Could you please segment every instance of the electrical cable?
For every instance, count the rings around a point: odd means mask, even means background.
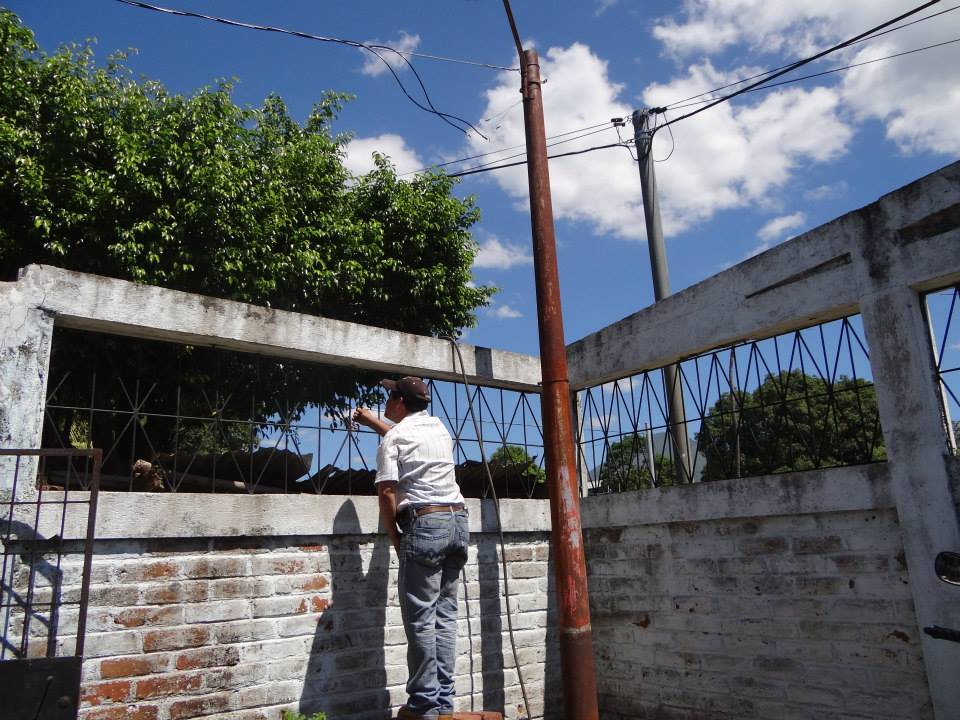
[[[865,65],[947,45],[960,42],[960,37],[952,40],[888,56],[804,76],[768,85],[761,85],[745,89],[740,94],[747,92],[754,92],[792,83]],[[526,160],[498,165],[492,163],[518,157],[523,153],[505,158],[501,158],[495,161],[460,172],[447,174],[451,177],[460,177],[508,168],[526,164]],[[624,141],[621,137],[621,142],[587,148],[582,150],[549,155],[548,159],[560,158],[620,146],[630,148],[632,141]],[[408,175],[483,157],[521,147],[525,145],[519,145],[499,150],[459,159],[409,172],[402,175]],[[656,127],[657,130],[663,127],[667,127],[672,136],[671,124],[688,116],[682,116]],[[711,101],[706,100],[681,107],[689,107]],[[670,154],[665,158],[656,162],[662,162],[670,158]],[[636,158],[631,154],[632,159],[636,162]],[[662,111],[668,108],[657,108]],[[552,137],[561,137],[562,135]],[[679,109],[675,107],[671,109]]]
[[[613,128],[607,127],[584,133],[575,137],[548,144],[548,148],[574,141],[608,130]],[[516,153],[516,154],[496,159],[470,168],[470,170],[476,170],[490,166],[503,161],[525,156],[527,152]],[[458,174],[449,174],[450,177],[458,176]]]
[[[823,71],[753,88],[747,91],[752,92],[760,91],[830,74],[878,62],[896,58],[960,42],[960,37],[950,40],[890,55]],[[674,110],[701,105],[711,100],[702,100],[695,102],[670,108]]]
[[[420,56],[416,53],[404,53],[386,45],[372,44],[330,36],[324,36],[273,26],[253,24],[227,18],[158,6],[136,0],[115,0],[119,3],[139,8],[172,15],[212,21],[234,27],[284,34],[305,39],[344,45],[368,51],[377,57],[387,68],[405,96],[418,108],[436,116],[459,131],[466,133],[465,127],[471,129],[486,140],[485,135],[465,119],[437,110],[433,104],[419,73],[405,55]],[[411,95],[391,64],[377,51],[388,51],[394,53],[403,60],[413,73],[424,95],[427,105],[423,105]],[[511,70],[516,69],[497,66],[492,66],[496,69]],[[432,59],[439,59],[441,56],[428,56]],[[452,121],[461,122],[464,128]]]
[[[667,125],[668,130],[670,134],[671,142],[671,149],[665,158],[658,160],[656,158],[652,158],[654,162],[665,162],[671,158],[675,150],[676,144],[674,135],[672,131],[672,128]],[[666,114],[667,110],[665,108],[663,112],[665,122],[666,120]],[[654,133],[656,129],[655,127]],[[651,150],[652,153],[652,147]]]
[[[639,160],[633,153],[628,144],[624,143],[624,141],[621,135],[619,129],[620,125],[615,123],[614,126],[617,131],[618,139],[623,146],[627,149],[629,155],[634,162],[639,162]]]
[[[618,147],[630,147],[631,141],[625,141],[587,148],[585,149],[552,155],[548,155],[548,159],[553,159],[583,154],[604,149]],[[515,162],[491,167],[480,167],[457,173],[451,173],[447,177],[460,177],[513,167],[527,164],[527,159]]]
[[[515,145],[475,155],[448,161],[421,168],[420,169],[399,174],[400,177],[419,173],[448,166],[454,164],[458,164],[463,162],[517,149],[526,147],[525,143]],[[598,124],[564,132],[548,137],[547,140],[551,140],[573,134],[597,128],[608,125],[609,121]]]
[[[869,64],[939,47],[960,41],[959,39],[935,44],[887,56],[807,75],[777,83],[759,85],[744,91],[753,92],[801,81]],[[676,110],[688,107],[694,107],[712,102],[713,98],[686,104],[680,104],[692,99],[740,84],[753,79],[766,76],[792,65],[786,65],[747,77],[717,88],[668,104],[663,108]],[[883,35],[938,16],[959,9],[960,4],[922,18],[880,32],[843,45],[849,46],[874,39]],[[409,175],[464,162],[515,149],[526,146],[521,144],[501,149],[438,164],[402,174]],[[491,163],[475,167],[461,173],[453,173],[450,177],[456,177],[520,165],[524,163],[520,162],[498,166],[488,167]],[[552,136],[548,140],[580,131],[576,130]],[[671,121],[658,127],[667,127],[672,136]],[[587,127],[582,130],[592,129],[607,124],[602,123],[597,125]],[[655,162],[664,162],[673,154],[673,148],[666,158]],[[517,155],[506,158],[500,158],[497,162],[521,156]],[[629,140],[624,146],[630,151]],[[675,138],[672,137],[672,145],[675,149]],[[603,149],[611,146],[600,146],[595,149]],[[563,154],[549,157],[563,157]],[[636,160],[631,151],[632,160]]]
[[[473,125],[464,119],[438,111],[433,104],[419,73],[408,59],[395,49],[388,46],[376,45],[363,46],[378,57],[386,66],[407,98],[416,106],[425,111],[436,115],[453,127],[468,135],[467,130],[450,121],[456,119],[485,139],[489,139]],[[390,63],[379,54],[376,50],[386,50],[394,53],[403,60],[413,73],[430,108],[425,107],[411,96]]]
[[[942,0],[930,0],[930,1],[860,34],[809,57],[793,63],[755,83],[713,101],[702,107],[680,116],[661,125],[657,129],[663,128],[686,119],[740,95],[762,85],[775,78],[779,77],[829,54],[838,50],[848,47],[861,39],[866,38],[889,26],[915,14],[941,1]]]
[[[788,67],[790,65],[783,65],[737,80],[727,84],[668,104],[663,107],[677,109],[677,106],[684,107],[693,106],[700,103],[694,103],[690,105],[680,105],[691,100],[723,90],[748,81],[768,75]],[[863,42],[867,42],[887,34],[959,9],[960,5],[956,5],[949,8],[895,27],[882,31],[848,44],[848,47]]]
[[[527,717],[531,717],[528,698],[515,643],[509,588],[505,542],[500,511],[500,503],[495,488],[491,470],[489,466],[481,439],[481,435],[470,395],[470,385],[465,372],[465,366],[459,346],[455,338],[451,336],[441,336],[449,341],[459,361],[461,374],[466,393],[468,409],[474,426],[474,431],[477,437],[481,457],[486,473],[494,505],[500,544],[502,573],[504,585],[504,594],[509,638]]]
[[[277,27],[262,26],[211,16],[164,8],[133,0],[117,0],[127,4],[151,10],[207,19],[252,29],[263,29],[313,39],[350,44],[357,42],[333,37],[314,36],[309,34]],[[481,67],[489,69],[518,72],[521,68],[504,66],[477,61],[454,58],[415,51],[401,51],[404,55],[426,59]]]

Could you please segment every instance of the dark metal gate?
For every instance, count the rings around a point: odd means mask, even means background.
[[[77,717],[101,463],[101,450],[0,449],[0,549],[3,555],[0,582],[0,690],[3,717],[19,720],[63,720]],[[82,564],[76,561],[82,552]]]

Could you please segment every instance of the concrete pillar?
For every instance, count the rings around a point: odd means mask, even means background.
[[[934,558],[940,550],[960,550],[960,527],[949,478],[947,444],[941,419],[940,398],[930,341],[919,294],[909,287],[887,287],[864,297],[861,308],[875,384],[880,415],[909,572],[911,587],[935,717],[941,720],[960,718],[960,685],[957,681],[957,670],[960,666],[960,644],[927,637],[921,629],[934,625],[960,629],[960,588],[940,582],[934,572]]]
[[[2,283],[0,287],[0,448],[40,448],[44,417],[48,372],[54,321],[52,315],[41,309],[13,283]],[[15,458],[0,456],[0,492],[8,491],[12,485]],[[36,458],[25,458],[21,461],[20,482],[27,477],[32,488],[36,464]]]
[[[575,439],[577,450],[578,461],[577,465],[579,480],[580,495],[581,499],[588,497],[590,485],[590,469],[587,460],[584,439],[581,434],[584,427],[584,409],[581,400],[581,395],[579,391],[573,391],[571,394],[571,401],[573,408],[576,421],[575,432]]]

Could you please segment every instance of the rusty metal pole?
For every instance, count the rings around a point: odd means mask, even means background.
[[[586,569],[580,518],[577,463],[573,429],[551,197],[538,54],[534,49],[522,52],[522,86],[526,141],[542,376],[542,406],[546,469],[550,501],[552,526],[551,537],[559,612],[561,663],[566,719],[571,720],[598,720],[598,710]]]

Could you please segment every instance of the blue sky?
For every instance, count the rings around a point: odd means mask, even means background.
[[[687,287],[753,254],[862,205],[960,156],[960,93],[957,78],[959,43],[751,95],[675,124],[671,158],[657,165],[673,291]],[[355,135],[348,162],[360,173],[374,148],[391,156],[400,172],[523,143],[517,73],[413,57],[437,109],[469,120],[489,138],[468,137],[410,104],[392,79],[358,49],[149,12],[109,0],[7,0],[48,51],[63,43],[97,37],[97,57],[103,61],[113,49],[138,48],[128,63],[136,72],[186,94],[219,78],[236,78],[235,101],[255,106],[270,92],[279,93],[300,120],[327,89],[356,94],[336,126]],[[918,3],[899,0],[806,0],[790,3],[737,0],[539,2],[516,0],[513,8],[523,40],[541,52],[548,136],[594,126],[643,106],[664,105],[810,54],[910,9]],[[653,302],[636,164],[622,147],[551,161],[566,339],[571,342]],[[279,4],[246,0],[157,0],[159,5],[497,65],[515,65],[515,52],[501,3],[491,0],[346,3],[289,0]],[[468,342],[538,355],[525,169],[521,168],[466,177],[456,192],[475,194],[483,215],[475,230],[482,251],[475,270],[475,280],[503,288],[467,336]],[[805,71],[814,72],[960,38],[960,10],[834,54]],[[610,128],[558,147],[562,152],[616,141],[616,132]],[[666,157],[672,146],[668,132],[657,133],[655,157]],[[943,2],[916,17],[953,7]]]

